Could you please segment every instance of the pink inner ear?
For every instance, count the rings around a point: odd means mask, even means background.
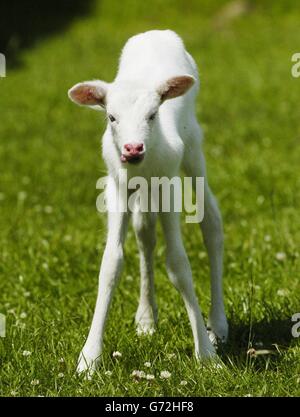
[[[87,86],[81,85],[83,86],[79,86],[73,91],[71,93],[72,98],[77,102],[81,104],[90,105],[94,105],[101,104],[102,102],[101,98],[98,92],[95,87],[91,86]]]
[[[194,80],[193,77],[189,76],[177,76],[179,77],[174,77],[168,80],[164,86],[161,92],[161,97],[162,101],[166,100],[167,99],[175,98],[182,95],[194,84]]]

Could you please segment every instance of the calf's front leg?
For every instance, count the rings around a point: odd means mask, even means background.
[[[116,286],[121,270],[123,258],[123,245],[128,223],[128,213],[116,212],[108,212],[108,232],[107,241],[102,260],[99,277],[98,293],[95,310],[89,334],[85,344],[80,354],[77,369],[79,373],[86,371],[90,374],[95,370],[102,350],[103,337],[105,324],[113,292]]]
[[[135,319],[137,327],[137,331],[138,335],[142,335],[146,334],[150,335],[154,332],[157,319],[157,307],[155,299],[154,277],[153,266],[153,256],[156,240],[156,230],[155,232],[156,217],[156,213],[143,213],[138,211],[133,214],[133,223],[137,239],[140,256],[141,285],[140,294],[140,299],[138,308]]]

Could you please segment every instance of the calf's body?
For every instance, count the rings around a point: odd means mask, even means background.
[[[226,341],[228,330],[222,292],[222,265],[223,237],[221,216],[207,181],[204,158],[201,147],[201,130],[195,116],[195,100],[199,86],[197,69],[194,60],[186,51],[180,38],[174,32],[166,30],[142,33],[129,39],[122,52],[117,76],[113,82],[94,81],[77,84],[69,91],[70,98],[79,104],[105,110],[108,117],[107,128],[103,137],[103,157],[107,165],[109,178],[106,191],[108,200],[117,193],[121,183],[119,172],[120,168],[126,168],[128,178],[140,176],[150,182],[152,177],[173,177],[179,175],[181,169],[195,182],[197,177],[205,177],[204,210],[204,220],[200,223],[210,262],[211,276],[211,305],[208,324],[210,336],[206,329],[194,290],[190,265],[181,237],[179,214],[171,207],[170,212],[155,213],[142,211],[137,202],[133,213],[120,211],[108,212],[108,235],[100,269],[98,294],[94,316],[88,337],[79,358],[78,371],[94,370],[102,350],[103,334],[111,298],[121,272],[123,260],[123,247],[130,216],[132,220],[139,248],[141,281],[140,298],[136,316],[138,334],[153,333],[157,317],[157,308],[155,300],[153,262],[153,254],[156,240],[155,227],[158,217],[161,223],[166,245],[166,259],[168,276],[182,296],[190,320],[195,346],[195,353],[198,358],[209,358],[215,355],[214,341],[218,338]]]

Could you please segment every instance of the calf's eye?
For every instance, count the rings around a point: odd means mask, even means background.
[[[116,120],[114,116],[110,114],[108,114],[108,117],[111,122],[115,122]]]

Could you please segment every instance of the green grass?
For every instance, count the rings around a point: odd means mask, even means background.
[[[299,311],[300,182],[299,178],[300,142],[299,110],[300,80],[291,77],[291,55],[299,50],[299,9],[294,1],[255,1],[250,12],[216,28],[215,22],[223,1],[153,1],[150,8],[147,2],[124,1],[120,9],[119,2],[104,0],[96,3],[92,13],[22,51],[19,67],[8,67],[7,77],[0,80],[0,312],[7,316],[7,337],[0,339],[0,396],[90,396],[164,396],[168,395],[225,396],[295,396],[300,394],[300,343],[291,336],[291,315]],[[156,252],[156,282],[159,316],[158,332],[151,338],[139,338],[135,335],[134,320],[139,288],[138,258],[132,230],[124,250],[131,252],[115,295],[106,331],[103,358],[99,371],[90,382],[74,375],[77,357],[87,335],[96,298],[98,269],[105,241],[105,216],[97,213],[95,204],[98,191],[95,187],[97,179],[106,173],[100,151],[100,136],[104,129],[104,118],[100,113],[80,109],[68,101],[66,92],[75,82],[97,77],[112,81],[121,47],[130,35],[152,28],[172,28],[180,34],[199,65],[202,84],[197,110],[205,132],[205,145],[210,183],[218,198],[223,215],[226,238],[224,279],[226,306],[230,323],[230,340],[220,353],[225,366],[218,368],[197,364],[194,359],[192,337],[184,307],[179,296],[167,279],[164,264],[164,245],[160,237]],[[184,239],[192,267],[197,293],[206,318],[209,307],[209,277],[208,262],[198,227],[190,224],[183,227]],[[148,372],[156,375],[154,382],[134,382],[130,374],[135,369],[146,370],[145,361],[152,362]],[[251,346],[276,352],[251,358],[246,353]],[[161,380],[158,375],[163,369],[173,373],[168,380]],[[111,358],[115,349],[123,353],[120,359]],[[286,253],[283,262],[276,259],[277,252]],[[30,356],[22,356],[25,350],[32,352]],[[39,385],[32,385],[32,380],[39,380]],[[179,385],[185,379],[188,385]]]

